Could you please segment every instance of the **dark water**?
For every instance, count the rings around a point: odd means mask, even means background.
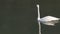
[[[60,1],[59,3],[60,0],[41,0],[41,17],[43,17],[49,15],[53,16],[58,17],[60,18]],[[42,24],[42,34],[60,34],[60,21],[57,25],[56,23],[56,26],[52,27],[53,26],[47,26]]]
[[[36,4],[40,3],[38,4],[40,4],[41,13],[41,17],[43,17],[47,15],[56,16],[56,17],[60,17],[59,13],[60,15],[60,4],[59,0],[0,0],[0,34],[38,34],[38,24],[36,18],[37,20],[37,11]],[[47,26],[43,24],[42,25],[42,34],[60,34],[60,26],[59,28],[60,24],[55,24],[57,25],[53,27],[51,26]]]
[[[34,5],[36,4],[34,0],[0,0],[0,34],[37,34],[38,32],[38,27],[36,26],[38,26],[36,18],[37,18],[36,6]]]

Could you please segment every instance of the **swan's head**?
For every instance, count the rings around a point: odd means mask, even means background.
[[[46,25],[50,25],[53,26],[57,23],[59,22],[60,18],[55,17],[51,16],[46,16],[42,18],[40,18],[40,22]]]

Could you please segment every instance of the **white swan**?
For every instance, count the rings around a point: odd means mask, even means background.
[[[46,25],[50,25],[53,26],[57,23],[59,22],[60,18],[55,17],[51,16],[46,16],[42,18],[40,18],[40,22]]]
[[[51,16],[46,16],[42,18],[40,18],[40,10],[39,12],[40,8],[39,10],[39,4],[37,4],[38,16],[37,18],[39,26],[39,34],[41,34],[41,24],[39,23],[42,23],[46,25],[53,26],[55,26],[56,22],[57,24],[58,22],[60,19],[60,18],[55,17]]]
[[[41,27],[40,22],[46,25],[49,25],[54,26],[57,22],[58,24],[58,22],[60,19],[60,18],[55,17],[51,16],[46,16],[42,18],[40,18],[40,12],[39,5],[37,3],[38,15],[38,19],[37,17],[38,23]]]

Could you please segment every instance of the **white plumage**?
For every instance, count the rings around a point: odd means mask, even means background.
[[[60,19],[56,17],[50,16],[46,16],[42,18],[40,18],[40,22],[46,25],[49,25],[54,26],[57,22],[58,24],[58,22]]]

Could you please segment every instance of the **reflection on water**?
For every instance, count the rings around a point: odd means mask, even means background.
[[[41,17],[47,16],[48,15],[58,17],[60,18],[60,6],[59,8],[60,4],[59,5],[60,1],[59,3],[60,0],[48,0],[44,1],[46,0],[40,0],[42,1],[41,4],[42,2],[41,7]],[[56,23],[56,26],[52,27],[53,26],[47,26],[42,24],[42,34],[60,34],[60,21],[57,25]]]

